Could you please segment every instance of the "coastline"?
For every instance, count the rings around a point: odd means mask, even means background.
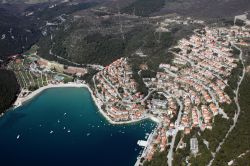
[[[64,84],[64,83],[53,85],[55,84],[50,84],[46,86],[40,88],[34,91],[27,95],[28,96],[22,97],[18,96],[12,108],[17,108],[28,102],[41,93],[45,90],[53,88],[62,88],[67,87],[80,88],[84,88],[88,89],[89,92],[94,103],[97,108],[99,113],[111,124],[115,125],[119,125],[135,123],[148,119],[152,121],[157,124],[157,125],[156,129],[160,123],[160,120],[155,117],[151,115],[146,115],[144,118],[136,120],[132,120],[123,122],[117,122],[112,120],[105,112],[101,107],[100,101],[98,101],[98,98],[96,98],[92,90],[89,86],[88,84],[80,83],[75,83],[71,82],[71,83]],[[145,147],[142,152],[137,158],[135,165],[136,166],[140,164],[140,160],[147,152],[148,148],[146,147]],[[151,133],[150,135],[152,136],[155,131],[155,128]],[[150,137],[146,140],[149,142],[150,142]],[[1,115],[0,117],[3,116],[5,115]]]
[[[45,90],[53,88],[74,87],[72,88],[87,88],[90,93],[93,100],[95,104],[98,109],[98,112],[102,114],[102,115],[110,124],[114,124],[118,125],[135,123],[148,119],[149,119],[158,124],[159,122],[159,120],[151,116],[148,116],[142,119],[120,122],[113,121],[105,112],[101,107],[101,105],[96,97],[95,97],[93,92],[89,85],[81,83],[76,83],[70,82],[72,83],[63,84],[65,83],[59,84],[55,84],[57,85],[52,84],[42,87],[34,91],[27,95],[28,96],[22,97],[18,96],[18,97],[14,103],[12,108],[17,108],[21,106],[25,103],[31,100],[35,97],[41,93]]]

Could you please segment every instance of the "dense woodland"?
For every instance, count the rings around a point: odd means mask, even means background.
[[[39,22],[42,23],[44,23],[41,21],[45,21],[52,20],[58,17],[59,16],[65,15],[69,15],[75,12],[87,9],[95,6],[98,3],[92,2],[88,2],[84,3],[80,3],[77,5],[70,5],[63,3],[59,4],[52,8],[51,7],[50,9],[48,4],[44,4],[32,6],[27,8],[25,11],[28,12],[32,12],[35,10],[37,10],[31,17],[31,19],[35,20],[35,19],[39,18]],[[38,6],[40,10],[38,10],[37,11]]]
[[[156,14],[158,14],[177,13],[184,16],[190,16],[194,17],[208,20],[212,19],[231,18],[235,16],[236,15],[243,14],[245,10],[246,11],[249,11],[250,7],[250,1],[248,0],[166,0],[165,5],[165,7],[161,9],[162,10]]]
[[[241,85],[239,93],[239,102],[241,109],[241,113],[239,117],[238,121],[234,129],[231,133],[228,138],[225,142],[215,159],[214,165],[225,165],[225,164],[233,159],[235,159],[235,165],[250,165],[250,156],[249,158],[250,152],[246,153],[250,148],[250,120],[249,122],[250,116],[250,112],[249,108],[250,104],[250,75],[249,71],[248,71]],[[247,57],[245,57],[245,65],[248,66],[250,65],[250,59],[247,55]],[[250,49],[246,49],[249,51],[244,53],[245,55],[250,53]],[[237,157],[242,154],[243,154],[247,153],[241,157]]]
[[[98,4],[94,2],[88,3],[81,3],[78,5],[68,5],[64,3],[60,4],[53,8],[49,8],[50,5],[45,3],[43,4],[39,4],[29,5],[25,6],[24,4],[16,4],[12,5],[8,4],[0,4],[0,48],[1,50],[0,55],[0,59],[5,59],[9,56],[14,54],[21,53],[27,50],[34,44],[39,41],[42,37],[42,31],[47,30],[45,31],[49,32],[51,28],[46,29],[44,25],[48,22],[54,21],[56,22],[59,16],[64,15],[68,15],[80,10],[83,10],[94,6]],[[29,13],[35,13],[28,17],[24,15]]]
[[[162,151],[164,152],[156,152],[153,158],[154,159],[149,162],[150,161],[146,161],[144,164],[144,166],[167,166],[167,151]]]
[[[0,69],[0,113],[2,113],[11,106],[14,101],[19,90],[19,86],[16,79],[15,74],[11,71]]]
[[[162,8],[164,7],[165,1],[166,0],[136,0],[136,1],[123,9],[122,8],[122,12],[136,15],[141,16],[148,16],[158,11]]]
[[[1,5],[0,3],[0,40],[0,59],[6,59],[8,55],[9,56],[13,54],[20,53],[30,48],[31,45],[38,41],[39,37],[40,37],[40,33],[35,24],[27,19],[26,19],[18,13],[18,8],[13,6],[9,6]]]

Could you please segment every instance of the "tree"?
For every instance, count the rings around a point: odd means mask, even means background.
[[[16,78],[14,73],[12,71],[0,69],[0,113],[2,113],[12,105],[16,98],[16,94],[17,94],[19,90],[19,86]]]

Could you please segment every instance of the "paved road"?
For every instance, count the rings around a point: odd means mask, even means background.
[[[165,95],[170,96],[176,99],[177,102],[180,107],[177,119],[175,123],[175,132],[173,133],[172,140],[171,142],[169,151],[167,157],[168,162],[168,166],[172,166],[173,154],[173,150],[176,137],[177,134],[179,130],[178,128],[180,123],[182,114],[183,106],[183,105],[179,98],[177,98],[169,93],[168,91],[166,95],[166,93],[162,93]]]
[[[189,64],[190,62],[191,66],[195,66],[195,63],[191,60],[184,56],[176,53],[172,51],[168,51],[171,53],[183,59],[184,60],[186,60]]]

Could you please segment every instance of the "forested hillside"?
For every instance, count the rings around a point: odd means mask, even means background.
[[[33,4],[40,3],[49,2],[58,1],[56,0],[0,0],[0,3],[22,3]]]
[[[250,7],[250,1],[248,0],[167,0],[164,9],[163,7],[160,13],[159,11],[156,15],[166,14],[171,13],[176,13],[187,16],[191,16],[200,18],[205,19],[209,19],[213,18],[214,19],[218,19],[228,17],[233,17],[236,15],[242,14],[244,12],[249,11]]]
[[[122,12],[126,13],[133,14],[140,16],[148,16],[155,12],[159,11],[160,9],[164,7],[165,1],[166,0],[136,0],[135,2],[126,7],[122,9]]]
[[[40,33],[34,22],[31,22],[27,19],[22,16],[21,15],[18,6],[3,5],[0,5],[0,50],[1,48],[0,55],[0,59],[4,59],[8,56],[13,54],[20,53],[24,50],[26,50],[33,44],[38,41],[39,36],[40,38]]]
[[[83,64],[98,64],[107,65],[111,63],[115,60],[123,56],[128,55],[133,52],[139,47],[143,44],[140,36],[146,32],[153,32],[152,24],[148,23],[143,23],[145,19],[132,18],[124,16],[112,15],[106,15],[105,17],[99,16],[99,13],[89,11],[87,16],[70,21],[67,22],[57,30],[53,32],[53,39],[49,35],[41,39],[38,44],[41,47],[38,51],[39,55],[51,60],[57,60],[56,55],[78,63]]]
[[[247,75],[243,82],[242,83],[240,90],[240,98],[241,114],[235,128],[225,142],[215,159],[214,165],[224,165],[228,162],[234,159],[238,159],[236,161],[236,165],[242,165],[239,163],[246,163],[243,165],[249,165],[250,163],[250,159],[248,156],[247,158],[249,152],[248,152],[250,148],[250,127],[249,129],[250,123],[249,119],[250,117],[250,113],[249,109],[250,101],[250,88],[249,84],[250,80],[250,76],[248,73]],[[237,157],[244,153],[246,153],[246,157],[244,154],[243,157]],[[240,161],[240,159],[244,159],[244,162]]]
[[[19,86],[17,82],[16,78],[13,72],[11,71],[0,69],[0,113],[2,113],[11,106],[14,101],[19,90]]]
[[[5,59],[12,54],[21,53],[27,50],[42,37],[42,32],[47,33],[54,27],[46,26],[49,21],[53,25],[58,23],[58,21],[63,21],[62,15],[65,16],[74,13],[74,12],[95,6],[97,3],[81,3],[72,5],[68,3],[60,3],[52,8],[49,3],[29,5],[21,4],[0,4],[0,50],[1,48],[0,55],[0,59]]]

